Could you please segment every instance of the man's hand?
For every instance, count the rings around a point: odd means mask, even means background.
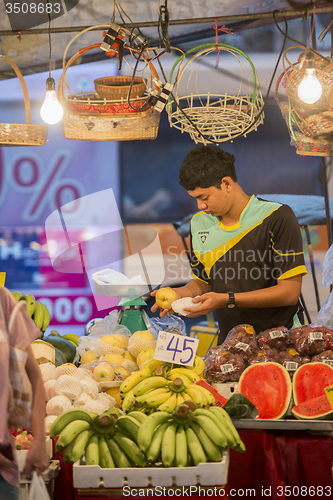
[[[164,309],[160,307],[159,306],[155,301],[155,303],[151,308],[151,310],[153,313],[160,309],[160,317],[163,318],[169,313],[172,314],[174,311],[171,309],[164,308],[166,309]],[[151,292],[151,296],[155,297],[158,290],[153,290],[155,291]],[[170,288],[170,290],[174,290],[177,294],[177,291],[174,289]],[[169,288],[168,286],[167,288]],[[178,297],[179,299],[179,296]]]
[[[192,299],[193,303],[203,302],[200,306],[195,307],[195,309],[191,308],[183,308],[188,313],[186,317],[194,318],[203,315],[205,315],[221,307],[225,307],[228,302],[228,295],[226,294],[213,292],[209,292],[201,295]]]

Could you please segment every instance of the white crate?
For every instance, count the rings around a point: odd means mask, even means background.
[[[137,487],[158,486],[163,486],[168,487],[175,486],[189,486],[199,484],[202,486],[221,485],[227,484],[228,471],[229,467],[229,452],[227,451],[220,462],[215,462],[201,463],[196,466],[190,467],[172,467],[168,468],[162,467],[132,468],[102,468],[96,465],[81,465],[77,461],[73,467],[73,487],[81,489],[105,487],[106,488],[121,488],[125,486],[139,488]]]
[[[228,399],[236,392],[238,391],[238,382],[227,382],[223,383],[212,383],[211,385],[223,396]]]

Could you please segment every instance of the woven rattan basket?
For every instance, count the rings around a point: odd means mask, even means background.
[[[170,126],[178,129],[182,132],[187,132],[196,143],[200,142],[204,144],[210,142],[221,143],[229,141],[257,129],[263,122],[264,115],[262,111],[264,103],[259,86],[257,74],[251,61],[245,53],[234,47],[223,44],[210,44],[198,46],[186,52],[185,56],[195,53],[182,68],[184,57],[182,56],[176,61],[171,71],[169,81],[172,82],[174,71],[178,65],[178,74],[174,88],[174,100],[170,98],[166,108]],[[187,91],[190,87],[190,80],[206,56],[214,53],[217,50],[233,56],[237,59],[240,67],[240,84],[236,95],[223,94],[223,87],[220,94],[197,92],[191,92],[184,96],[179,96],[179,85],[187,76]]]
[[[71,94],[66,75],[68,68],[85,52],[101,45],[98,44],[81,49],[66,62],[66,56],[69,46],[77,36],[96,27],[91,27],[84,30],[74,37],[68,44],[64,54],[63,67],[63,71],[59,81],[58,90],[58,97],[64,108],[64,116],[62,122],[62,129],[64,137],[71,140],[104,141],[116,140],[118,141],[148,139],[156,139],[158,132],[160,117],[159,113],[149,106],[145,107],[143,111],[138,110],[134,112],[122,113],[110,111],[113,106],[118,106],[123,109],[126,109],[126,100],[103,100],[104,112],[102,108],[91,110],[91,101],[90,96],[76,95]],[[73,103],[78,100],[85,109],[83,113],[73,111]],[[131,103],[135,104],[138,99],[131,99]],[[108,28],[108,25],[102,25],[101,28]]]
[[[0,146],[40,146],[45,145],[46,141],[48,128],[47,126],[31,124],[30,107],[30,102],[26,85],[22,75],[16,64],[9,58],[4,55],[0,54],[0,57],[7,61],[11,65],[20,81],[24,97],[26,119],[26,123],[0,123]]]
[[[332,78],[330,74],[322,76],[321,81],[324,90],[321,102],[310,105],[305,105],[297,98],[297,86],[300,82],[300,70],[286,58],[287,49],[284,54],[283,62],[284,64],[284,70],[278,78],[276,83],[275,92],[275,97],[285,121],[291,138],[291,144],[295,146],[297,154],[304,156],[311,156],[326,157],[333,156],[333,112],[330,107],[327,97],[330,91],[330,82]],[[329,71],[332,69],[332,65],[326,61],[318,61],[315,69],[324,68]],[[281,87],[284,89],[285,95],[281,92]],[[289,66],[285,65],[287,60]],[[304,48],[302,47],[291,47],[294,48]]]

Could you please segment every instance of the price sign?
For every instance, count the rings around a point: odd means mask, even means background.
[[[332,408],[333,408],[333,385],[329,386],[324,388],[327,397]]]
[[[154,359],[171,363],[183,365],[193,366],[195,357],[198,347],[199,339],[180,335],[164,331],[160,331],[158,337],[155,349]]]

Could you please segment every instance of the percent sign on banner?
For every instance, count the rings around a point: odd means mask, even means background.
[[[5,163],[3,159],[1,147],[0,149],[0,195],[0,208],[6,201],[6,196],[11,189],[17,193],[30,195],[29,202],[24,204],[24,209],[21,213],[22,220],[26,222],[33,222],[38,221],[42,213],[45,208],[52,210],[56,209],[65,204],[66,202],[78,199],[85,194],[84,186],[74,178],[68,179],[63,178],[72,155],[68,152],[62,152],[57,154],[51,159],[47,167],[43,165],[41,159],[36,155],[31,154],[17,158],[12,163],[10,168],[5,168]],[[73,211],[78,208],[74,203],[71,207]]]

